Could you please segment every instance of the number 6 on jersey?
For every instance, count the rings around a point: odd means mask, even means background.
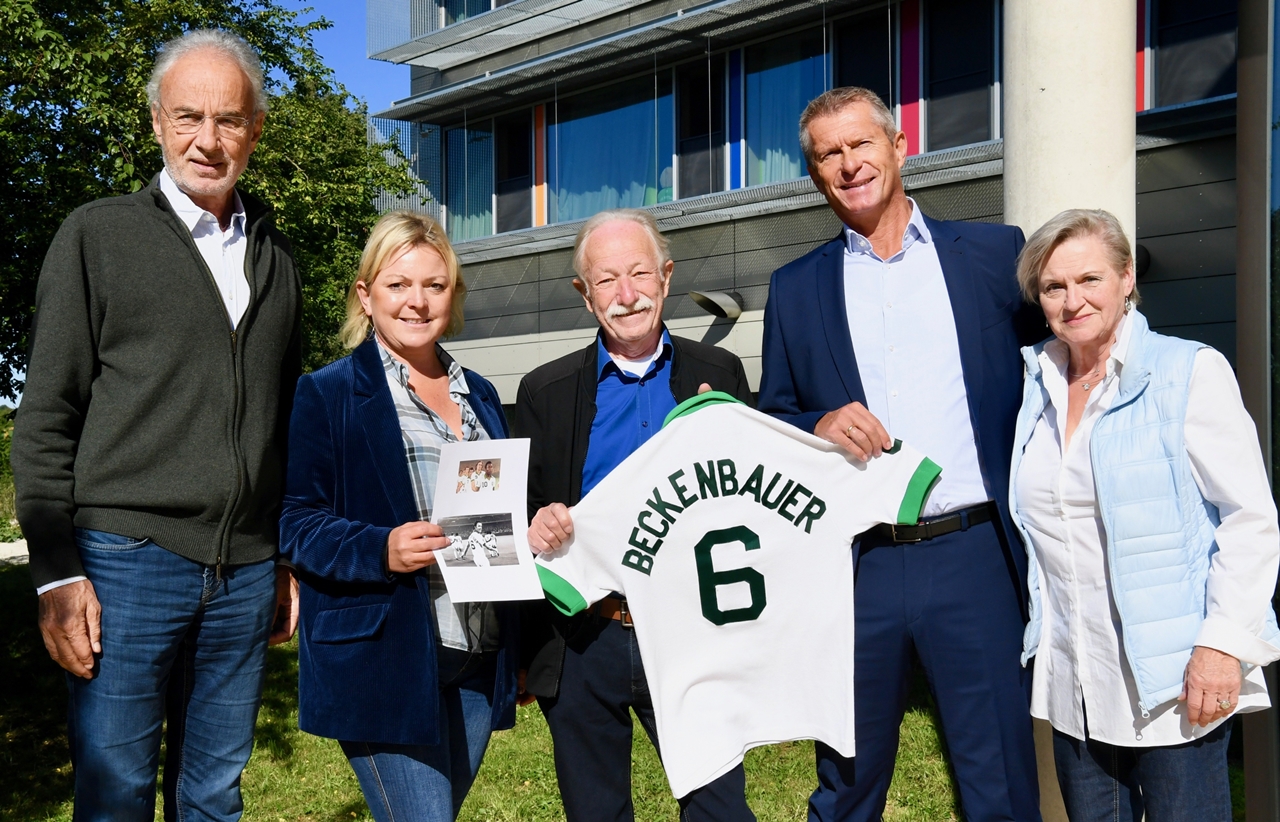
[[[766,606],[765,580],[762,574],[749,566],[719,572],[714,569],[712,551],[717,545],[741,543],[747,551],[760,549],[759,536],[745,525],[730,528],[708,531],[694,548],[702,612],[707,620],[718,626],[730,623],[751,621],[757,619]],[[750,591],[750,606],[721,611],[717,598],[717,587],[741,582],[747,583]]]

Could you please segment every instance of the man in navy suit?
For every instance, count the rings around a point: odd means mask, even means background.
[[[1025,239],[1018,227],[933,221],[905,193],[900,174],[907,152],[906,139],[880,98],[863,88],[838,88],[810,102],[801,119],[801,141],[811,177],[845,227],[838,237],[773,273],[766,311],[759,409],[843,447],[859,460],[875,459],[898,437],[932,458],[945,469],[927,501],[919,527],[879,526],[856,540],[855,651],[856,758],[847,759],[817,743],[818,787],[810,798],[809,820],[880,820],[893,771],[913,654],[919,655],[936,700],[966,819],[1039,822],[1037,771],[1029,710],[1030,672],[1019,665],[1024,617],[1026,556],[1008,519],[1009,460],[1023,377],[1018,345],[1045,335],[1022,303],[1015,279],[1015,261]]]

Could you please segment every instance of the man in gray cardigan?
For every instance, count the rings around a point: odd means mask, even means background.
[[[267,638],[288,639],[295,621],[291,577],[275,567],[286,427],[300,360],[301,291],[287,242],[266,219],[268,209],[234,187],[261,135],[266,106],[260,61],[243,39],[204,29],[167,43],[147,84],[153,124],[166,166],[142,192],[88,203],[67,217],[50,247],[39,279],[24,398],[17,419],[12,451],[19,521],[27,538],[43,637],[51,657],[67,671],[77,820],[153,820],[161,726],[170,693],[166,817],[233,821],[241,816],[240,775],[249,757],[262,688]]]

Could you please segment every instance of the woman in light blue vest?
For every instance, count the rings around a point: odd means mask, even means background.
[[[1154,333],[1140,311],[1129,242],[1115,217],[1104,211],[1070,210],[1056,216],[1030,237],[1019,259],[1018,276],[1025,298],[1041,305],[1055,337],[1024,350],[1026,381],[1012,460],[1011,510],[1029,552],[1030,621],[1024,638],[1024,665],[1036,657],[1031,714],[1052,723],[1057,774],[1071,822],[1102,820],[1229,822],[1231,815],[1226,755],[1231,715],[1270,706],[1261,666],[1280,658],[1280,637],[1271,603],[1280,564],[1280,530],[1255,431],[1227,360],[1207,345]]]

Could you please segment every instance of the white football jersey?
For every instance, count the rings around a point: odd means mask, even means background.
[[[578,613],[613,591],[627,596],[655,708],[661,756],[674,795],[681,798],[735,767],[749,748],[790,740],[817,738],[847,757],[854,755],[854,659],[852,538],[878,523],[913,524],[941,468],[900,442],[892,452],[860,464],[834,445],[715,392],[694,397],[673,411],[662,431],[618,466],[572,510],[574,537],[556,552],[538,557],[538,570],[548,599],[565,614]]]

